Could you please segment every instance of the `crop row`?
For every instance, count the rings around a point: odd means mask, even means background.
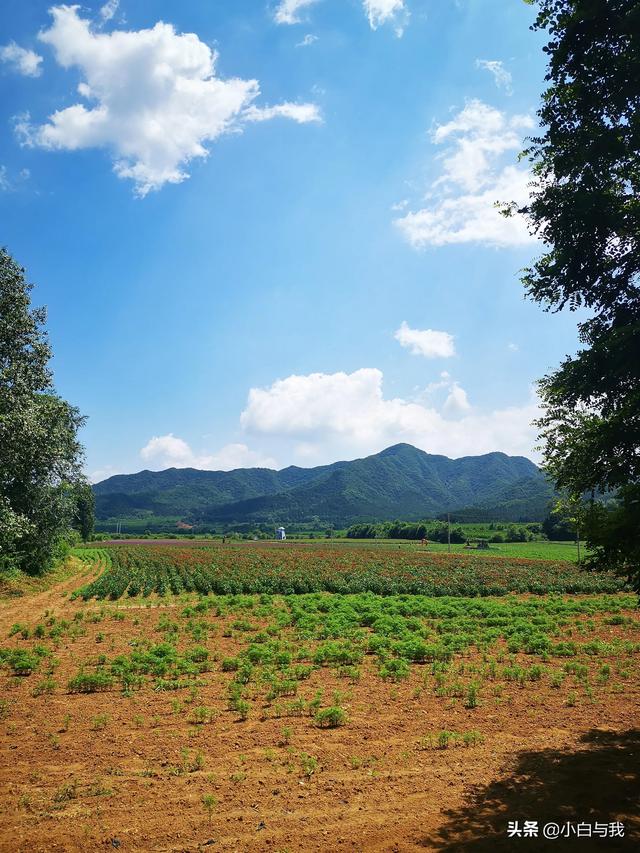
[[[446,554],[350,548],[342,550],[297,548],[267,549],[244,547],[182,547],[151,544],[147,545],[115,545],[105,549],[85,551],[83,557],[99,560],[105,570],[98,578],[74,593],[84,598],[117,599],[126,594],[130,596],[192,592],[223,595],[248,593],[299,594],[327,591],[344,594],[368,591],[384,595],[409,594],[436,596],[482,596],[514,593],[612,593],[623,589],[623,582],[613,574],[587,572],[569,562],[504,558],[491,558],[462,554]]]

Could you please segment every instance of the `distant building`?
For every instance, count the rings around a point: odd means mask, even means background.
[[[286,538],[286,534],[285,529],[284,527],[280,527],[276,529],[276,539],[279,540],[285,540]]]

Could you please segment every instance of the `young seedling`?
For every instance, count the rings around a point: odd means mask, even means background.
[[[469,709],[473,709],[477,708],[478,704],[478,688],[476,683],[472,682],[469,686],[467,690],[467,694],[465,700],[465,707]]]
[[[99,714],[92,719],[92,729],[96,731],[105,729],[107,725],[110,717],[106,714]]]
[[[307,778],[311,778],[313,774],[318,768],[319,764],[317,758],[306,753],[300,753],[300,761],[303,773]]]
[[[195,772],[203,770],[205,765],[205,759],[204,755],[200,750],[196,754],[190,767],[190,772]]]
[[[292,733],[292,727],[286,726],[281,729],[281,736],[280,745],[289,745],[291,741]]]
[[[209,822],[211,822],[214,811],[217,805],[217,801],[215,797],[211,794],[203,794],[202,797],[202,803],[204,808],[208,815]]]

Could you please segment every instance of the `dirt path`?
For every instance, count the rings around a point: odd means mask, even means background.
[[[40,592],[0,599],[0,636],[14,623],[33,620],[46,610],[55,615],[61,615],[73,607],[67,596],[84,584],[98,577],[104,568],[103,562],[99,561],[93,564],[85,563],[75,558],[69,558],[76,567],[74,572],[63,580]]]

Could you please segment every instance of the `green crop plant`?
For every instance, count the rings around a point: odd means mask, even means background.
[[[322,728],[334,728],[342,726],[347,723],[347,715],[343,708],[336,706],[331,706],[320,710],[315,713],[314,720],[316,726]]]
[[[565,677],[565,673],[558,671],[553,673],[550,680],[550,686],[553,688],[558,689],[561,687]]]
[[[318,758],[303,752],[299,757],[300,762],[303,773],[309,779],[318,769],[319,765]]]
[[[109,715],[104,713],[95,716],[92,720],[92,729],[96,731],[105,729],[109,721]]]
[[[201,751],[197,751],[195,756],[190,766],[190,772],[198,772],[203,770],[205,765],[205,759],[204,755]]]
[[[478,686],[476,682],[472,682],[467,689],[464,705],[467,709],[473,709],[477,708],[478,704]]]
[[[68,691],[71,693],[90,693],[108,690],[113,686],[114,681],[113,677],[103,672],[86,673],[81,671],[73,678],[68,681]]]
[[[410,671],[410,667],[406,660],[399,658],[394,658],[383,661],[379,668],[379,675],[384,680],[390,680],[396,682],[408,678]]]
[[[55,680],[51,677],[47,677],[40,682],[33,688],[32,693],[33,696],[36,697],[43,694],[51,694],[55,691],[57,684]]]
[[[454,732],[443,730],[438,733],[437,738],[437,744],[439,748],[443,749],[447,749],[451,742],[455,740],[456,736]]]
[[[191,722],[200,725],[211,723],[212,718],[212,710],[205,706],[198,706],[193,709],[191,718]]]
[[[53,801],[56,803],[64,803],[77,798],[78,794],[78,784],[77,780],[73,779],[62,785],[56,792],[53,797]]]
[[[114,792],[106,786],[101,778],[96,778],[93,782],[89,783],[86,789],[86,795],[94,797],[101,796],[109,796]]]
[[[598,677],[598,681],[603,684],[607,682],[610,678],[611,674],[611,667],[607,664],[603,664],[599,670]]]
[[[248,719],[250,710],[250,703],[243,699],[237,701],[235,708],[236,711],[240,720],[244,721]]]
[[[288,726],[284,726],[281,730],[281,739],[280,743],[283,745],[289,745],[291,741],[292,733],[292,728]]]
[[[0,650],[0,651],[0,663],[6,664],[11,672],[15,676],[28,676],[38,669],[41,662],[41,657],[31,651],[22,649]]]

